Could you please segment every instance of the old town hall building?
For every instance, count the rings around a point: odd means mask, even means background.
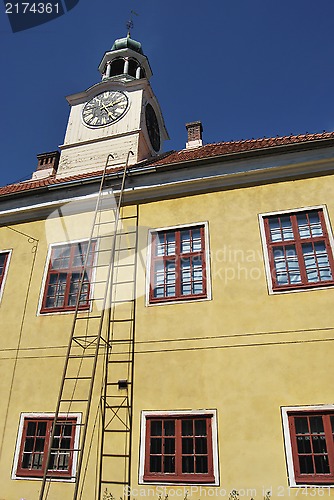
[[[208,497],[277,499],[305,494],[325,497],[334,496],[333,310],[334,296],[333,224],[334,218],[334,132],[205,144],[201,122],[188,123],[183,150],[164,152],[163,145],[168,136],[160,107],[150,85],[151,69],[140,43],[128,36],[115,41],[98,66],[102,79],[90,88],[67,97],[70,111],[64,142],[59,150],[38,155],[38,164],[31,179],[0,188],[0,378],[1,500],[81,500],[175,496],[197,500]]]

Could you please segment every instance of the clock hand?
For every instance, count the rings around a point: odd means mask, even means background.
[[[106,105],[108,106],[106,107],[114,106],[123,101],[121,100],[123,99],[120,99],[116,101]]]
[[[101,102],[101,107],[106,111],[109,117],[113,118],[112,113],[110,113],[106,106],[102,103]]]

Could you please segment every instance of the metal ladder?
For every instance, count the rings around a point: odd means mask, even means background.
[[[109,492],[108,487],[117,486],[123,490],[129,486],[130,476],[133,366],[136,270],[138,234],[138,206],[123,208],[123,198],[130,152],[121,175],[121,182],[116,201],[111,190],[106,189],[109,154],[102,176],[77,294],[77,298],[54,417],[45,469],[38,500],[47,500],[52,481],[59,478],[59,474],[52,467],[60,453],[67,453],[68,463],[72,463],[73,475],[66,478],[75,480],[72,500],[81,499],[84,492],[86,471],[91,456],[86,446],[88,435],[94,432],[92,420],[90,416],[93,400],[101,409],[101,433],[99,447],[97,482],[97,499],[108,498]],[[64,451],[59,449],[59,434],[67,436],[80,427],[79,441]],[[88,299],[89,307],[84,311],[82,306],[84,291],[87,286],[87,276],[90,276],[90,295]],[[73,414],[81,414],[81,422],[73,423]],[[100,386],[97,375],[101,376]]]

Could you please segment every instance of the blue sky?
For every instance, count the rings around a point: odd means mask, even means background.
[[[334,130],[334,4],[333,0],[222,0],[121,0],[80,0],[77,6],[65,15],[51,22],[22,32],[12,33],[2,4],[0,13],[1,117],[1,159],[0,186],[28,178],[36,167],[38,153],[55,150],[63,141],[69,110],[65,96],[86,89],[100,80],[97,67],[105,51],[111,48],[113,40],[126,35],[125,25],[131,10],[137,11],[132,37],[140,41],[153,69],[152,87],[159,100],[171,140],[165,143],[165,150],[182,149],[186,141],[185,123],[195,120],[202,120],[205,143],[252,138]]]

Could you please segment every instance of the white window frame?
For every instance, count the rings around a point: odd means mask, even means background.
[[[10,263],[12,252],[14,250],[10,249],[7,249],[9,250],[2,250],[1,249],[0,254],[8,254],[6,265],[2,282],[0,289],[0,303],[1,303],[6,281]]]
[[[139,484],[172,485],[175,487],[184,484],[194,484],[202,486],[219,486],[219,471],[218,448],[217,416],[217,409],[209,410],[203,410],[185,410],[161,411],[163,410],[155,411],[141,411],[141,418],[140,442],[139,465]],[[212,433],[212,444],[213,466],[215,482],[201,483],[188,481],[183,483],[182,482],[160,481],[157,483],[152,481],[144,480],[144,473],[146,449],[146,421],[147,417],[153,417],[180,416],[184,416],[196,417],[203,415],[212,415],[212,422],[211,429]]]
[[[286,290],[273,290],[271,272],[270,268],[268,248],[265,231],[264,222],[264,218],[271,216],[289,214],[294,214],[299,212],[315,210],[321,209],[323,212],[330,245],[334,255],[334,238],[326,205],[315,205],[313,206],[309,206],[303,207],[264,213],[258,214],[259,222],[261,239],[264,259],[266,279],[267,281],[268,291],[270,295],[275,295],[279,294],[307,292],[317,290],[332,288],[334,288],[334,285],[321,285],[310,288],[298,288]]]
[[[303,412],[317,411],[321,412],[328,411],[334,411],[334,407],[333,403],[328,405],[301,406],[281,407],[281,411],[282,419],[284,440],[285,448],[286,460],[288,475],[289,487],[306,488],[317,488],[322,489],[333,488],[334,484],[326,483],[327,484],[308,483],[304,484],[296,483],[294,468],[292,448],[290,430],[289,431],[288,413],[295,412]]]
[[[41,312],[42,308],[46,284],[48,276],[49,267],[51,256],[52,251],[55,247],[67,244],[70,245],[77,243],[81,243],[88,242],[90,238],[82,238],[84,239],[79,239],[54,243],[49,244],[48,250],[45,263],[40,292],[37,311],[37,316],[61,315],[68,314],[72,314],[75,312],[73,310],[67,311],[61,310],[59,311]],[[91,281],[89,298],[91,299],[94,294],[94,284],[96,272],[96,260],[98,253],[98,239],[96,239],[95,256],[93,261],[93,265]],[[93,305],[93,301],[90,301],[89,312],[91,312]]]
[[[209,237],[209,225],[207,220],[203,222],[190,222],[185,224],[162,227],[151,229],[148,232],[148,237],[146,267],[146,298],[145,305],[150,307],[153,306],[164,306],[172,304],[182,304],[210,300],[212,299],[211,280],[210,252]],[[170,301],[163,300],[159,302],[150,303],[150,290],[151,270],[152,248],[152,244],[153,234],[164,231],[185,229],[188,228],[196,227],[199,226],[204,226],[205,252],[205,256],[206,282],[207,296],[202,298],[193,298],[182,300],[178,299]]]
[[[41,418],[53,418],[55,413],[21,413],[20,417],[18,433],[16,442],[14,460],[11,478],[15,480],[25,480],[40,481],[44,478],[40,477],[21,476],[16,474],[17,469],[23,434],[24,422],[26,418],[32,418],[36,419]],[[80,426],[82,418],[82,413],[59,413],[59,418],[69,418],[76,419],[76,425],[74,441],[74,448],[79,449]],[[76,450],[73,454],[73,458],[71,474],[72,478],[53,478],[52,481],[57,482],[75,482],[76,480],[77,463],[78,457],[78,453]]]

